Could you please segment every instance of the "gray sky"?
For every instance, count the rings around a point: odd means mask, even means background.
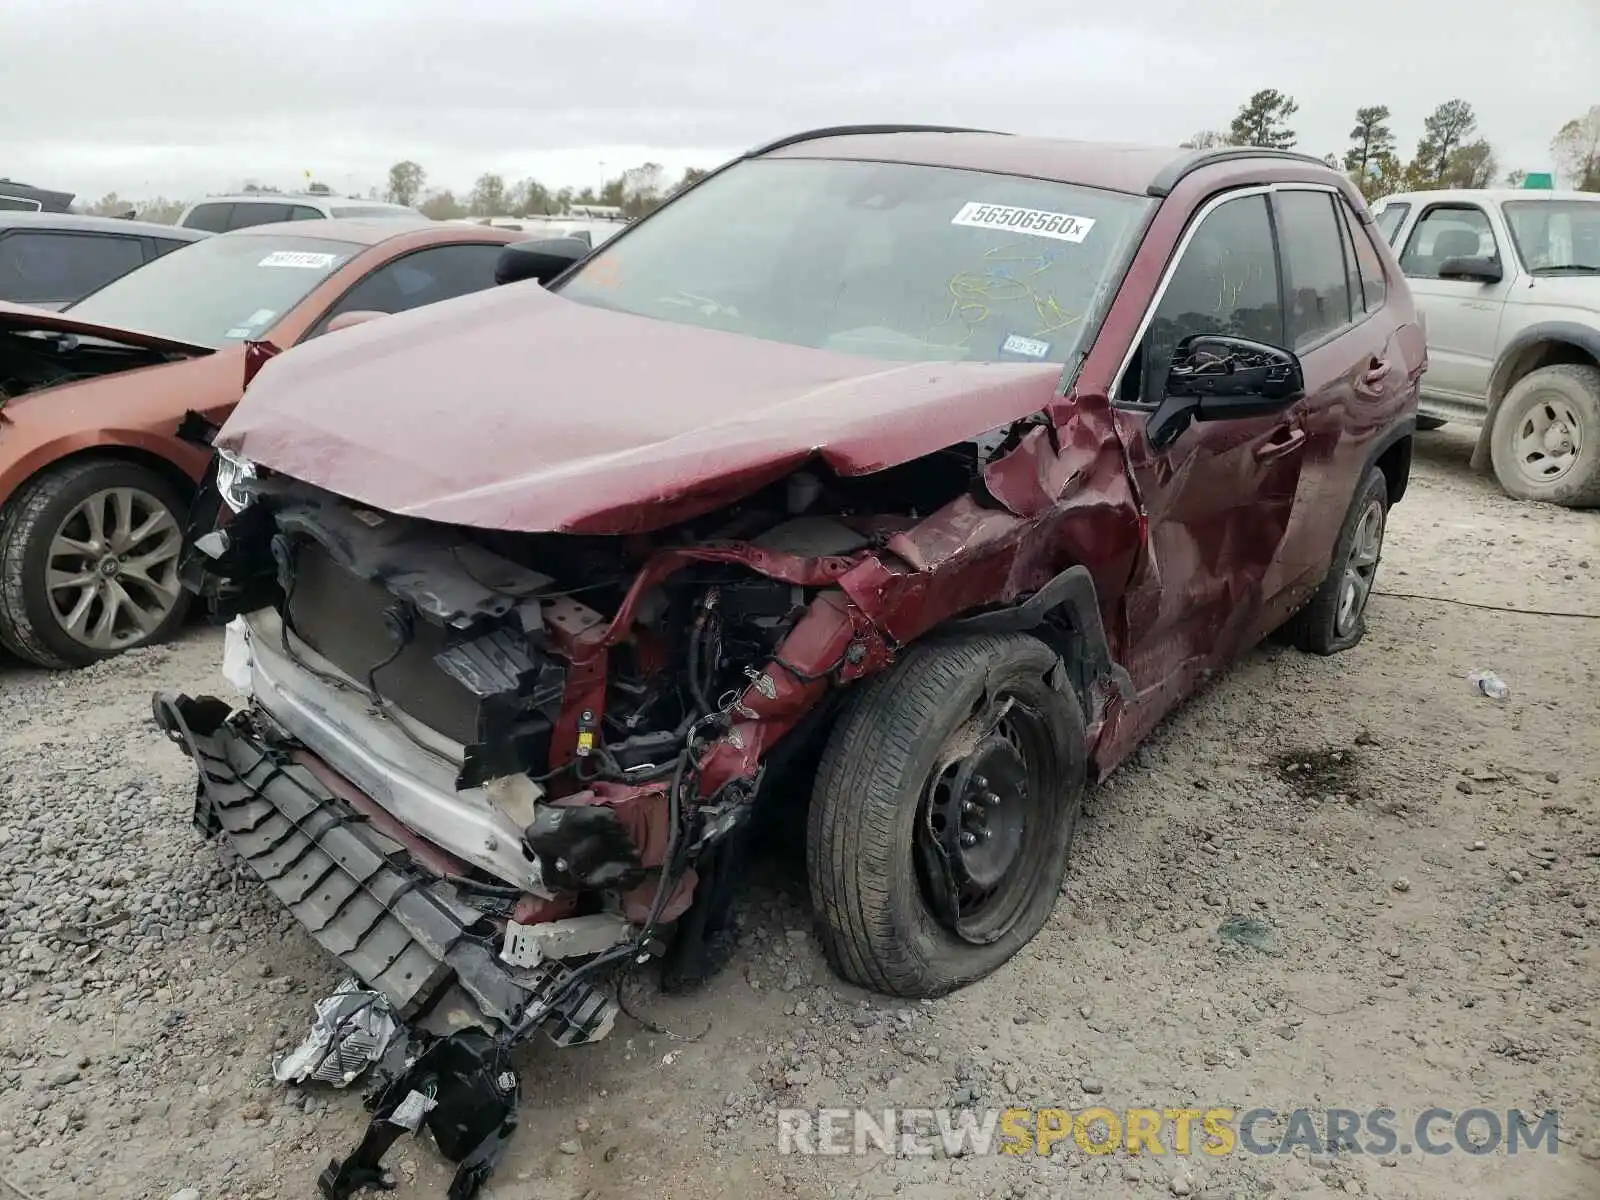
[[[578,187],[646,160],[708,167],[768,137],[823,124],[884,121],[952,123],[1052,136],[1175,144],[1200,127],[1224,128],[1245,95],[1273,86],[1298,98],[1299,149],[1318,154],[1343,150],[1357,105],[1387,103],[1403,156],[1410,157],[1428,111],[1451,97],[1470,101],[1504,168],[1547,169],[1549,140],[1563,122],[1600,101],[1600,0],[1529,0],[1491,7],[1482,0],[1112,0],[927,1],[892,6],[817,0],[807,7],[764,0],[281,0],[255,5],[192,0],[3,0],[0,16],[8,105],[0,113],[0,175],[96,197],[184,197],[253,180],[290,188],[309,172],[341,191],[383,184],[390,162],[410,157],[427,168],[430,185],[466,190],[484,170]]]

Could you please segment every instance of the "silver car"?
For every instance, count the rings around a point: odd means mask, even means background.
[[[1432,429],[1451,420],[1482,425],[1472,462],[1479,470],[1491,464],[1503,488],[1512,496],[1578,507],[1600,505],[1600,194],[1548,189],[1435,190],[1392,195],[1372,205],[1378,227],[1391,242],[1426,325],[1430,366],[1422,382],[1419,426]]]

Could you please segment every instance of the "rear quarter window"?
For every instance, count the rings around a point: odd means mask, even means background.
[[[151,242],[154,248],[157,257],[192,244],[190,241],[165,238],[150,238]]]
[[[1403,224],[1411,206],[1406,203],[1390,203],[1374,214],[1374,222],[1379,232],[1390,245],[1394,244],[1396,235]]]
[[[1356,260],[1360,290],[1360,303],[1366,312],[1373,312],[1385,303],[1387,296],[1387,281],[1381,258],[1371,239],[1372,230],[1365,226],[1347,203],[1341,200],[1340,205],[1346,228]],[[1357,302],[1357,297],[1352,287],[1352,302]]]

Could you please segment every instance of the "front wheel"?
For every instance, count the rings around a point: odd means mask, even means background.
[[[1497,410],[1489,445],[1495,473],[1504,490],[1516,498],[1576,507],[1600,505],[1600,368],[1581,364],[1561,364],[1532,371],[1511,389]]]
[[[850,981],[892,996],[938,996],[996,970],[1032,938],[1050,916],[1061,884],[1084,790],[1086,753],[1083,714],[1056,653],[1032,637],[1014,633],[918,645],[894,668],[862,687],[831,732],[817,776],[808,819],[807,858],[812,900],[834,970]]]
[[[105,458],[64,463],[33,478],[10,499],[0,522],[0,644],[21,657],[48,668],[78,667],[169,636],[183,620],[188,602],[177,577],[187,510],[173,486],[157,473],[138,465]]]

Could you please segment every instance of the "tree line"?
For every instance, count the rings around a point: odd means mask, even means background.
[[[1345,151],[1322,156],[1329,165],[1346,172],[1369,200],[1395,192],[1455,187],[1482,188],[1501,182],[1519,187],[1527,172],[1518,168],[1502,174],[1494,147],[1480,135],[1473,106],[1461,98],[1441,103],[1425,120],[1413,156],[1402,158],[1389,107],[1380,104],[1358,107]],[[647,162],[604,180],[600,187],[551,189],[531,177],[509,183],[501,173],[483,173],[469,191],[458,195],[452,188],[429,189],[426,169],[414,160],[403,160],[390,166],[385,188],[368,188],[367,197],[413,206],[432,219],[560,214],[579,204],[616,207],[631,219],[649,212],[673,194],[710,173],[693,167],[671,184],[661,163]],[[1226,130],[1203,129],[1182,144],[1187,148],[1204,149],[1230,145],[1291,149],[1299,144],[1291,123],[1300,109],[1294,98],[1275,89],[1261,89],[1246,99]],[[1561,125],[1548,145],[1564,187],[1600,192],[1600,104]],[[183,200],[126,201],[113,192],[85,208],[87,212],[173,223],[186,205]],[[279,188],[250,182],[244,192],[279,193]],[[305,190],[314,194],[332,194],[328,185],[313,180]]]
[[[1520,187],[1528,173],[1519,167],[1502,174],[1494,147],[1479,134],[1477,117],[1470,103],[1460,98],[1443,102],[1426,118],[1412,158],[1402,159],[1387,105],[1359,106],[1345,151],[1322,156],[1329,165],[1345,171],[1369,200],[1395,192],[1456,188],[1485,188],[1500,182]],[[1245,100],[1226,131],[1211,129],[1199,130],[1183,146],[1203,150],[1228,145],[1291,149],[1299,143],[1291,122],[1300,109],[1294,98],[1275,89],[1261,89]],[[1600,104],[1562,125],[1550,142],[1550,154],[1565,186],[1584,191],[1600,191]]]
[[[500,173],[481,174],[469,192],[460,197],[450,188],[428,191],[426,169],[412,160],[403,160],[390,167],[385,197],[392,202],[414,206],[432,219],[475,217],[556,215],[569,211],[574,205],[598,205],[619,208],[629,219],[639,217],[659,206],[667,197],[703,178],[710,172],[691,167],[670,187],[664,167],[651,161],[625,170],[605,180],[597,191],[594,187],[551,189],[531,177],[509,184]]]
[[[691,168],[669,185],[664,167],[654,162],[627,169],[595,187],[550,189],[531,177],[511,184],[499,173],[482,174],[470,190],[460,195],[450,188],[428,190],[426,169],[414,161],[404,160],[390,167],[386,188],[368,187],[365,197],[417,207],[427,217],[438,220],[480,217],[559,215],[578,205],[615,206],[631,219],[658,207],[667,197],[709,175],[707,169]],[[189,202],[161,197],[145,201],[130,201],[113,192],[81,208],[89,214],[122,217],[136,215],[139,219],[170,224],[175,222]],[[242,193],[270,195],[286,194],[286,188],[251,181],[239,189]],[[331,195],[334,191],[325,183],[313,180],[300,191],[314,195]]]

